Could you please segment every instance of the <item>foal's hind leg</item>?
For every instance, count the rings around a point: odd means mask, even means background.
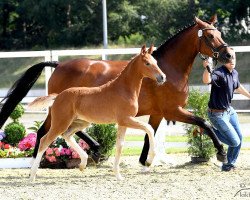
[[[62,136],[69,145],[70,146],[78,153],[81,159],[81,163],[79,164],[79,168],[82,172],[86,167],[87,163],[88,155],[77,143],[74,137],[73,136],[76,131],[80,131],[80,130],[84,129],[90,125],[90,123],[82,120],[75,120],[70,126],[68,129]]]
[[[114,164],[113,170],[116,176],[117,180],[122,180],[123,178],[120,173],[120,167],[119,167],[121,155],[123,144],[124,146],[124,141],[125,133],[127,128],[122,126],[118,126],[118,130],[116,140],[116,152]]]
[[[121,120],[119,120],[118,124],[122,126],[131,127],[129,128],[139,129],[143,130],[148,134],[149,140],[150,145],[149,152],[145,165],[148,166],[150,166],[151,165],[153,160],[156,153],[155,146],[156,142],[155,144],[154,132],[153,128],[148,124],[140,121],[133,117],[129,117]]]
[[[34,162],[33,163],[31,169],[30,176],[30,180],[33,181],[35,180],[36,174],[41,160],[44,153],[50,144],[57,138],[58,134],[53,134],[53,132],[54,131],[50,130],[49,131],[46,135],[41,138],[41,140],[38,151],[37,155]]]

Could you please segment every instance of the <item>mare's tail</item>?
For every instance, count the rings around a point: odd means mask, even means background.
[[[43,69],[47,66],[53,67],[55,68],[58,64],[58,62],[42,62],[37,64],[36,64],[31,67],[16,81],[8,92],[6,96],[0,103],[1,103],[5,100],[6,100],[1,109],[0,114],[0,128],[3,126],[7,119],[20,101],[23,99],[34,84],[41,74]]]
[[[37,98],[32,102],[28,105],[27,109],[32,110],[41,110],[51,106],[53,103],[57,95],[58,94],[49,94],[51,95],[39,97]]]

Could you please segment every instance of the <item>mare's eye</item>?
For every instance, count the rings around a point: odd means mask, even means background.
[[[146,64],[146,66],[150,66],[151,65],[148,61]]]
[[[209,34],[208,37],[209,39],[213,39],[215,37],[211,34]]]

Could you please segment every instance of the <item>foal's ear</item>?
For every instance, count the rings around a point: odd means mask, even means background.
[[[145,55],[147,51],[146,49],[146,45],[143,45],[141,49],[141,55]]]
[[[212,25],[216,24],[218,22],[217,18],[217,14],[215,14],[210,18],[209,23],[210,21]]]
[[[148,53],[151,54],[153,53],[154,49],[154,45],[152,43],[149,49],[148,48]]]

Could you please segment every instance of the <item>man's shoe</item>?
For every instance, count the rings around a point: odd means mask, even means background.
[[[226,165],[223,165],[222,167],[222,171],[229,172],[230,171],[234,171],[236,168],[234,165],[230,164]]]

